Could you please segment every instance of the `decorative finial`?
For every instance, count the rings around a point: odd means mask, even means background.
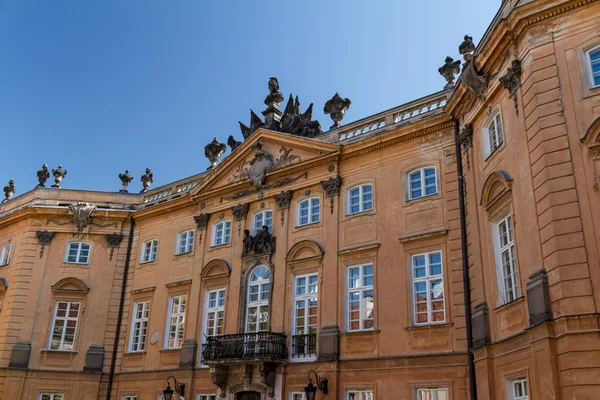
[[[60,185],[63,179],[67,174],[67,170],[62,168],[62,165],[59,165],[57,169],[53,169],[52,171],[53,177],[54,175],[55,184],[50,187],[60,188]]]
[[[471,36],[465,35],[464,40],[459,47],[460,54],[463,55],[464,62],[460,79],[467,87],[470,90],[478,97],[483,100],[485,100],[484,93],[487,89],[488,83],[488,76],[478,71],[474,62],[476,48],[473,42],[473,38]]]
[[[13,179],[10,179],[7,186],[4,187],[5,199],[1,202],[4,203],[11,199],[14,194],[15,194],[16,190]]]
[[[345,111],[349,109],[351,102],[349,98],[342,98],[337,92],[331,99],[327,101],[324,107],[324,113],[329,114],[334,123],[329,129],[335,129],[340,127],[342,125],[340,123],[344,117]]]
[[[242,144],[242,142],[236,141],[232,134],[230,135],[227,142],[232,152],[238,147]]]
[[[143,185],[143,189],[139,193],[143,193],[147,192],[150,186],[153,182],[153,175],[150,169],[151,168],[146,168],[144,176],[143,174],[140,179]]]
[[[460,67],[461,61],[459,60],[454,61],[453,57],[447,56],[445,60],[445,64],[438,69],[439,73],[446,79],[447,83],[444,87],[444,89],[448,89],[454,87],[456,75],[460,72]]]
[[[118,192],[123,193],[128,193],[127,188],[129,184],[133,179],[128,170],[126,170],[124,174],[119,174],[119,177],[122,183],[122,189]]]
[[[45,187],[45,182],[49,179],[50,175],[47,164],[43,164],[42,168],[37,172],[37,175],[39,183],[36,187]]]
[[[215,137],[212,142],[205,147],[205,155],[211,164],[210,169],[214,169],[220,160],[221,157],[225,152],[227,148],[226,144],[219,143]]]

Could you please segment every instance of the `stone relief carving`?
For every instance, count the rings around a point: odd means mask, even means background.
[[[232,207],[232,213],[236,221],[241,221],[246,219],[249,209],[249,203],[244,203],[246,204],[240,204]]]
[[[209,220],[210,220],[210,214],[209,214],[204,213],[193,217],[199,231],[207,228]]]
[[[470,163],[468,150],[472,147],[473,127],[471,123],[469,123],[464,125],[458,136],[458,140],[463,152],[466,156],[467,167],[470,168]]]
[[[334,123],[329,129],[335,129],[340,127],[345,113],[350,107],[351,103],[350,99],[346,98],[343,98],[336,92],[334,96],[329,100],[325,104],[324,108],[324,112],[326,115],[329,114]]]
[[[280,157],[276,159],[273,168],[275,170],[286,167],[292,164],[296,161],[297,162],[301,162],[301,157],[297,155],[291,155],[292,149],[286,149],[283,145],[280,150]]]
[[[303,114],[301,111],[298,95],[294,101],[291,93],[288,100],[281,121],[281,125],[279,131],[309,138],[312,138],[321,134],[323,132],[319,122],[315,120],[312,120],[313,104],[312,102]]]
[[[46,245],[50,245],[52,240],[56,233],[56,232],[44,230],[45,231],[38,231],[37,230],[36,235],[38,239],[38,243],[41,245],[40,255],[40,259],[41,258],[43,257],[44,249]]]
[[[214,169],[217,165],[220,160],[222,155],[226,152],[227,146],[224,144],[217,141],[216,136],[212,142],[205,146],[205,156],[209,161],[211,165],[208,169]]]
[[[499,80],[503,87],[509,90],[509,98],[513,98],[516,113],[518,116],[518,100],[517,91],[521,85],[521,76],[522,72],[521,63],[519,59],[515,59],[508,68],[505,75],[500,77]]]
[[[45,182],[49,179],[50,175],[47,164],[43,164],[42,168],[37,172],[37,176],[39,183],[36,187],[45,187]]]
[[[105,235],[107,243],[107,246],[110,247],[111,251],[110,250],[109,260],[112,261],[113,256],[115,248],[118,248],[124,237],[124,235],[119,233],[115,233],[111,234],[107,234]]]
[[[13,179],[9,179],[8,185],[3,188],[5,196],[5,199],[1,202],[4,203],[8,201],[9,201],[16,192],[15,184]]]
[[[285,225],[284,224],[284,209],[289,209],[290,207],[291,202],[292,198],[292,194],[293,194],[291,190],[287,190],[275,195],[274,197],[279,209],[281,212],[281,226]]]
[[[219,398],[226,398],[226,389],[228,378],[229,371],[229,367],[225,366],[217,366],[210,367],[210,372],[212,379],[212,383],[217,386],[220,392]]]
[[[89,225],[91,221],[91,216],[93,212],[97,207],[86,202],[79,202],[76,204],[72,204],[69,206],[72,212],[73,216],[73,221],[78,231],[81,231]]]
[[[274,390],[276,382],[276,369],[274,364],[268,363],[264,363],[259,366],[259,370],[261,382],[269,389],[267,394],[269,398],[274,397]]]
[[[460,67],[461,61],[459,60],[454,61],[453,57],[447,56],[445,60],[445,64],[438,69],[439,73],[445,78],[447,82],[443,89],[449,89],[454,87],[456,75],[460,72]]]
[[[133,179],[128,170],[126,170],[124,174],[119,174],[119,179],[121,180],[122,184],[122,189],[118,192],[124,193],[128,193],[127,188],[129,184]]]
[[[150,169],[151,168],[146,168],[144,176],[143,174],[140,179],[143,185],[143,189],[139,193],[144,193],[148,191],[150,186],[153,182],[153,174]]]
[[[488,85],[488,76],[478,71],[475,65],[475,46],[473,42],[473,38],[471,36],[465,35],[463,43],[459,47],[459,52],[464,58],[464,62],[460,79],[476,96],[485,101],[484,93],[487,89]]]
[[[57,169],[53,169],[52,171],[53,177],[54,175],[55,184],[50,187],[60,188],[60,185],[62,181],[67,174],[67,170],[63,169],[62,165],[59,165]]]
[[[272,165],[269,171],[265,171],[265,179],[266,177],[266,172],[270,172],[279,169],[284,168],[296,162],[301,162],[301,156],[291,154],[294,149],[286,149],[283,145],[280,150],[280,156],[274,160]],[[253,161],[257,159],[257,154],[255,153],[254,159],[249,161],[243,161],[239,163],[236,170],[229,179],[227,183],[232,183],[243,180],[250,179],[250,171]],[[274,157],[269,153],[263,150],[262,151],[263,142],[257,142],[254,146],[261,149],[258,157],[265,157],[272,161]]]
[[[337,177],[332,177],[325,181],[320,182],[325,193],[326,197],[330,197],[330,213],[333,214],[334,210],[334,197],[338,197],[342,183],[342,176],[335,176]]]
[[[261,189],[266,181],[267,174],[273,170],[274,162],[272,155],[263,150],[262,148],[264,144],[259,141],[254,144],[256,151],[254,157],[250,162],[249,169],[248,168],[250,183],[257,189]]]
[[[244,230],[244,235],[242,257],[245,257],[263,254],[269,254],[275,252],[275,237],[272,236],[268,230],[268,226],[264,225],[261,231],[257,233],[254,237],[250,235],[250,231],[248,229]]]

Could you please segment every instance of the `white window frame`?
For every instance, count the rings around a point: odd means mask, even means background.
[[[507,381],[507,391],[509,400],[530,400],[529,394],[529,390],[527,377],[518,377],[520,378],[511,379]],[[521,385],[521,394],[516,393],[516,385]]]
[[[272,290],[272,272],[268,266],[264,265],[259,265],[252,270],[248,276],[246,295],[246,303],[244,332],[249,333],[268,331],[270,326],[270,319],[271,313],[270,302]],[[269,274],[268,278],[260,277],[260,279],[254,282],[251,281],[254,273],[263,267],[266,268]],[[250,322],[249,320],[251,308],[256,310],[256,318],[254,331],[249,329]],[[260,317],[265,314],[260,310],[266,307],[266,329],[260,329],[261,322]],[[257,295],[257,300],[251,300],[251,296],[255,294]],[[257,291],[253,293],[251,287],[257,287]],[[268,284],[268,289],[263,288]],[[266,295],[267,299],[263,299],[264,295]]]
[[[345,395],[344,400],[374,400],[375,398],[372,390],[358,389],[347,389]],[[352,398],[351,395],[355,395]]]
[[[298,395],[300,395],[300,400],[306,400],[306,396],[305,392],[297,391],[291,391],[293,392],[289,392],[289,400],[296,400]]]
[[[230,243],[231,239],[231,230],[232,224],[231,220],[225,220],[217,223],[213,224],[212,229],[212,236],[211,245],[212,247],[217,246],[224,245]],[[219,235],[219,229],[222,225],[222,228]]]
[[[505,131],[501,113],[501,110],[498,108],[493,111],[487,119],[482,129],[484,148],[484,154],[485,158],[489,157],[492,154],[504,143],[505,139]],[[493,123],[494,127],[494,138],[497,143],[495,147],[492,147],[492,143],[490,141],[490,127]],[[497,129],[499,125],[500,129]]]
[[[252,218],[252,234],[255,235],[261,231],[263,225],[267,225],[269,232],[272,232],[273,224],[273,212],[270,208],[266,210],[262,210],[255,213]],[[267,213],[270,213],[270,224],[266,222],[269,218],[266,217]],[[260,221],[260,225],[256,223]]]
[[[320,222],[321,207],[320,198],[318,197],[312,197],[310,198],[303,199],[297,202],[296,211],[296,227],[304,226]],[[308,205],[307,211],[308,215],[304,216],[308,221],[302,224],[302,217],[301,212],[304,204]],[[314,213],[314,210],[315,206],[318,212]]]
[[[216,400],[216,394],[199,393],[197,394],[196,395],[196,400]]]
[[[449,392],[447,387],[428,387],[424,388],[415,388],[415,400],[442,400],[439,396],[440,393],[445,393],[444,400],[449,398]]]
[[[124,400],[137,400],[138,398],[138,396],[136,395],[122,395],[121,399]]]
[[[351,215],[374,210],[374,184],[370,183],[364,183],[362,184],[356,185],[346,190],[346,209],[347,215]],[[358,204],[359,210],[353,212],[351,208],[352,207],[351,200],[352,197],[351,192],[356,189],[360,190],[358,196],[359,200]],[[370,201],[365,201],[365,187],[370,187],[370,191],[371,197]],[[365,203],[369,202],[371,204],[369,208],[366,208]]]
[[[495,254],[496,270],[498,285],[498,290],[500,305],[509,303],[519,298],[521,294],[520,289],[514,234],[514,226],[512,214],[509,212],[504,212],[499,218],[494,221],[493,226],[494,254]],[[501,225],[505,223],[507,230],[507,243],[502,246],[501,239]],[[505,264],[503,260],[504,254],[508,254],[509,260],[508,266],[510,269],[508,277],[505,271]],[[506,285],[507,278],[512,280],[513,286],[509,288]]]
[[[362,263],[364,264],[351,265],[346,267],[345,291],[346,296],[345,307],[346,331],[348,332],[371,331],[375,329],[375,292],[374,285],[375,277],[374,275],[375,271],[373,263]],[[358,320],[350,318],[352,310],[350,308],[351,294],[355,292],[359,294],[359,318]],[[370,318],[367,318],[368,307],[366,307],[365,293],[367,293],[371,290],[373,297],[372,313]],[[360,285],[352,288],[351,279],[358,279]],[[359,321],[359,329],[353,329],[350,323],[355,321]],[[353,277],[350,271],[354,269],[358,269],[359,271],[358,277]],[[371,274],[365,274],[365,267],[370,267],[372,272]],[[365,284],[365,278],[370,278],[372,283],[369,286]],[[368,321],[372,321],[372,326],[365,328],[366,322]]]
[[[91,252],[92,248],[91,244],[86,242],[69,242],[67,246],[67,251],[65,257],[65,263],[74,264],[84,264],[82,265],[88,264],[91,256]],[[71,247],[77,244],[75,257],[75,261],[72,261],[68,258],[70,257]],[[83,255],[84,250],[83,247],[84,245],[88,247],[87,250],[87,255]],[[85,262],[80,260],[85,256]]]
[[[432,251],[424,252],[411,255],[410,266],[411,264],[411,297],[413,321],[414,325],[431,325],[442,324],[446,322],[446,294],[444,284],[443,255],[441,250],[434,250]],[[437,310],[437,312],[442,312],[444,317],[443,320],[433,320],[433,302],[438,302],[441,300],[434,300],[432,292],[435,290],[431,287],[433,283],[437,283],[441,285],[442,293],[442,310]],[[427,312],[426,310],[427,322],[419,322],[417,314],[425,315],[425,313],[416,311],[418,310],[417,293],[423,293],[423,290],[416,291],[416,285],[425,283],[426,303]],[[437,263],[431,263],[431,256],[437,254],[440,260],[439,265],[440,273],[431,273],[431,267],[437,267]],[[416,265],[416,259],[423,256],[426,264],[420,265]],[[416,270],[425,269],[425,276],[417,276]]]
[[[14,243],[12,243],[2,247],[2,249],[0,257],[0,266],[4,266],[10,264],[11,258],[12,260],[12,255],[14,251]]]
[[[591,56],[595,52],[600,52],[600,45],[595,46],[585,51],[586,67],[588,78],[589,88],[592,89],[600,87],[600,83],[598,84],[595,83],[594,75]]]
[[[150,239],[143,242],[141,250],[140,263],[146,263],[156,261],[157,257],[158,247],[159,242],[158,239]]]
[[[48,396],[47,400],[64,400],[64,393],[45,392],[41,392],[39,395],[39,400],[45,400],[44,397],[44,396]]]
[[[226,288],[217,288],[215,289],[207,290],[205,296],[203,319],[203,326],[202,331],[203,333],[201,341],[202,345],[206,344],[207,339],[210,337],[221,336],[215,333],[218,326],[219,319],[223,320],[221,327],[224,334],[224,325],[226,293]],[[214,314],[214,324],[211,330],[208,323],[209,319],[209,314]],[[211,297],[214,293],[215,297],[215,305],[211,307]],[[200,365],[203,365],[202,360],[202,350],[200,356]],[[219,304],[221,299],[223,304]],[[222,313],[220,318],[218,313]]]
[[[182,347],[184,339],[187,305],[187,294],[178,294],[169,296],[168,310],[164,346],[165,349],[177,349]],[[171,341],[170,334],[173,329],[171,328],[174,327],[175,336],[173,345],[171,345]],[[177,310],[174,310],[175,304],[175,299],[178,299]]]
[[[55,303],[51,327],[49,334],[48,347],[48,351],[54,351],[73,352],[75,351],[77,335],[77,330],[79,323],[79,318],[82,312],[82,302],[68,301],[57,300]],[[59,348],[52,348],[52,341],[56,324],[59,320],[64,321]],[[66,329],[69,321],[75,321],[75,325],[73,335],[73,339],[71,344],[72,348],[70,349],[65,348]],[[64,317],[58,317],[59,304],[66,303],[67,307]],[[70,317],[69,314],[73,304],[78,304],[77,317]]]
[[[292,313],[292,338],[297,335],[307,335],[312,333],[317,334],[318,327],[319,307],[319,278],[318,273],[312,273],[294,276]],[[304,302],[303,311],[303,318],[302,333],[297,332],[298,328],[297,320],[302,318],[302,316],[297,316],[297,312],[300,308],[297,307],[298,302]],[[312,361],[316,359],[316,347],[315,354],[302,357],[294,356],[294,351],[291,352],[291,358],[295,360]],[[309,320],[311,316],[309,310],[314,307],[317,313],[313,316],[317,319],[314,324],[310,324]],[[305,284],[301,286],[298,282],[304,279]],[[300,287],[304,288],[303,293],[298,294]],[[315,300],[314,305],[309,306],[309,301]],[[314,287],[315,291],[311,292],[311,287]],[[312,326],[315,332],[310,332]],[[303,345],[308,346],[308,341]],[[311,278],[315,278],[312,284]]]
[[[146,348],[147,333],[149,324],[150,301],[138,301],[134,303],[130,332],[129,349],[127,350],[131,353],[144,352]],[[137,338],[137,344],[135,343]]]
[[[425,166],[410,171],[407,175],[407,182],[408,200],[413,200],[436,195],[439,193],[438,179],[437,174],[437,170],[436,166]],[[434,170],[434,180],[435,192],[428,194],[426,192],[427,188],[432,186],[426,184],[426,176],[425,174],[426,170]],[[420,173],[420,185],[418,189],[417,188],[413,189],[411,186],[412,182],[412,176],[416,174],[416,173]],[[421,190],[421,196],[413,196],[413,190]]]
[[[195,230],[185,230],[187,231],[180,232],[177,236],[176,246],[176,250],[175,254],[178,255],[189,253],[193,251],[194,246],[195,234]]]

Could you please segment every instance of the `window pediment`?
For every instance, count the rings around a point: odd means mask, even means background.
[[[314,241],[310,240],[303,240],[293,245],[291,249],[288,252],[286,259],[289,264],[295,264],[303,262],[314,261],[320,262],[324,254],[324,251],[318,243]]]
[[[513,178],[506,172],[504,171],[493,171],[487,178],[482,188],[480,205],[484,206],[487,210],[501,198],[511,191]]]
[[[89,287],[82,280],[72,277],[62,279],[56,283],[52,287],[52,291],[56,293],[68,293],[84,295],[89,291]]]
[[[203,268],[201,274],[202,279],[208,279],[221,277],[226,276],[228,277],[231,273],[231,269],[227,262],[221,259],[215,259],[208,262]]]
[[[4,278],[0,278],[0,293],[4,293],[8,289],[8,285],[6,279]]]
[[[590,126],[583,137],[580,140],[589,147],[594,153],[592,156],[593,159],[600,159],[600,117],[598,117]]]

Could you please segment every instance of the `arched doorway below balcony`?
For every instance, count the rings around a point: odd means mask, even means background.
[[[248,391],[244,391],[246,392],[241,392],[236,395],[236,400],[260,400],[260,395],[258,392]]]

